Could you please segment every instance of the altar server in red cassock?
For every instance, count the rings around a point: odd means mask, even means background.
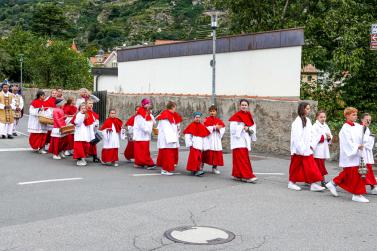
[[[316,121],[313,125],[313,143],[314,159],[320,171],[323,178],[321,182],[321,186],[325,187],[326,183],[325,181],[325,177],[328,173],[325,164],[325,159],[330,159],[330,155],[329,146],[331,143],[333,137],[329,128],[326,122],[326,113],[323,111],[318,111],[316,114]]]
[[[77,113],[77,108],[74,104],[74,99],[73,97],[69,97],[67,100],[66,104],[64,105],[63,110],[67,118],[66,121],[67,124],[72,124],[72,120],[73,116]],[[73,154],[74,140],[74,132],[73,132],[66,135],[66,146],[64,154],[67,156],[69,156]]]
[[[217,117],[217,107],[213,104],[209,109],[210,116],[204,120],[204,124],[211,133],[208,137],[209,147],[210,148],[203,153],[203,163],[206,164],[211,165],[213,173],[220,174],[220,172],[217,167],[220,166],[224,166],[222,147],[222,143],[221,141],[223,136],[225,132],[225,125],[222,120]]]
[[[157,145],[158,149],[157,166],[161,166],[161,175],[172,175],[174,170],[177,163],[177,154],[179,146],[179,124],[181,121],[179,114],[176,113],[176,103],[169,101],[167,104],[166,108],[157,118],[158,122],[158,134]]]
[[[186,128],[183,132],[185,136],[186,147],[190,147],[190,151],[187,163],[186,169],[196,176],[201,176],[205,173],[202,169],[202,157],[203,151],[208,150],[209,146],[207,136],[210,136],[210,131],[201,123],[201,119],[202,113],[200,112],[196,112],[192,115],[194,116],[194,121],[186,127]]]
[[[93,100],[90,99],[86,102],[87,106],[87,116],[88,116],[90,120],[90,124],[87,125],[89,128],[90,137],[94,139],[95,137],[96,132],[98,131],[99,123],[99,115],[95,112],[93,110]],[[97,155],[97,148],[96,144],[92,144],[92,142],[89,147],[88,156],[91,156],[93,160],[94,163],[98,163],[101,161],[100,160]]]
[[[125,125],[125,126],[127,130],[127,140],[128,140],[126,148],[124,152],[124,155],[126,159],[127,159],[130,163],[133,158],[134,160],[134,149],[133,134],[133,130],[135,118],[137,114],[137,110],[138,110],[140,106],[136,106],[135,110],[135,114],[128,119]]]
[[[240,107],[240,111],[236,112],[234,115],[229,118],[230,124],[230,129],[232,156],[233,167],[232,171],[232,175],[235,180],[241,181],[249,183],[255,183],[257,179],[253,172],[251,162],[249,155],[249,151],[251,151],[251,146],[252,142],[256,141],[256,125],[252,116],[249,110],[249,101],[245,99],[241,99],[239,103]]]
[[[120,119],[116,117],[116,113],[115,109],[110,109],[109,113],[109,117],[104,122],[100,130],[103,136],[103,145],[101,159],[102,163],[107,164],[111,164],[118,167],[119,155],[118,157],[119,142],[120,134],[122,127],[123,123]]]
[[[44,150],[44,148],[47,136],[47,129],[46,125],[40,123],[38,117],[39,113],[43,110],[44,110],[44,104],[45,94],[43,91],[39,90],[36,95],[36,97],[31,103],[29,110],[28,131],[30,134],[29,139],[29,143],[32,149],[37,151],[42,154],[48,153]]]
[[[372,167],[375,162],[374,161],[373,149],[375,144],[375,137],[371,132],[369,128],[370,125],[372,121],[371,115],[367,113],[364,113],[361,118],[362,126],[365,126],[364,145],[364,155],[365,161],[368,171],[367,175],[366,176],[366,185],[369,185],[371,188],[370,194],[377,195],[377,181],[373,171]]]
[[[137,110],[134,122],[133,134],[134,146],[134,154],[135,160],[134,167],[147,167],[147,169],[154,169],[155,167],[154,161],[152,159],[150,153],[150,147],[151,135],[155,121],[153,116],[150,111],[152,104],[151,100],[147,99],[143,99],[141,103],[141,107]]]
[[[55,89],[51,91],[51,95],[44,100],[44,105],[43,103],[44,108],[48,108],[44,110],[44,116],[51,118],[53,118],[53,109],[56,108],[56,104],[57,98],[58,93],[56,89]],[[52,129],[53,129],[53,125],[46,125],[47,129],[47,136],[45,144],[46,145],[46,149],[48,149],[47,146],[50,142]]]
[[[302,190],[295,182],[304,182],[310,184],[310,190],[315,192],[325,190],[325,188],[315,183],[322,181],[322,175],[313,157],[313,133],[311,121],[307,117],[309,114],[311,109],[309,104],[305,102],[301,102],[298,107],[298,115],[292,124],[291,133],[291,160],[289,172],[289,179],[288,188],[296,191]]]
[[[93,122],[93,116],[88,116],[86,108],[86,103],[82,103],[79,107],[79,111],[72,119],[73,124],[75,125],[74,144],[74,151],[73,158],[77,160],[77,166],[86,166],[87,164],[85,159],[88,155],[90,144],[89,142],[95,138],[90,131],[90,126]]]
[[[349,107],[344,110],[346,121],[339,133],[339,143],[340,147],[339,160],[339,165],[343,170],[332,181],[328,182],[326,186],[335,197],[339,196],[335,186],[339,186],[343,189],[353,194],[352,200],[356,202],[369,202],[369,200],[362,195],[366,193],[366,181],[359,173],[359,167],[364,148],[365,148],[363,140],[363,128],[360,124],[356,123],[357,117],[357,108]]]
[[[52,129],[50,142],[48,152],[53,154],[53,159],[58,160],[62,159],[60,158],[65,158],[64,151],[66,147],[66,136],[61,133],[60,130],[62,127],[66,126],[66,117],[62,108],[63,104],[64,104],[64,100],[57,100],[56,103],[56,108],[53,108],[53,118],[54,122],[53,129]]]

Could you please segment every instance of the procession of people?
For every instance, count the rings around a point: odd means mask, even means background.
[[[179,161],[180,138],[184,135],[185,145],[189,150],[186,169],[192,176],[201,177],[205,174],[204,169],[206,165],[210,166],[213,174],[219,175],[224,165],[222,139],[227,129],[225,124],[217,115],[218,108],[212,104],[208,110],[209,115],[202,121],[204,111],[195,111],[192,115],[192,121],[181,131],[182,118],[178,112],[179,108],[175,102],[168,101],[164,110],[155,117],[152,113],[153,102],[145,97],[135,109],[135,113],[125,122],[118,118],[116,109],[111,108],[107,118],[101,126],[98,114],[93,111],[93,103],[101,101],[86,89],[79,89],[80,97],[76,99],[70,97],[65,100],[62,89],[55,89],[48,98],[43,90],[39,90],[29,107],[28,133],[30,148],[41,154],[51,153],[54,160],[60,160],[72,155],[78,166],[86,166],[90,157],[94,163],[98,162],[108,166],[119,166],[120,140],[127,140],[127,146],[124,152],[125,159],[134,162],[134,167],[152,170],[161,167],[161,175],[173,176]],[[372,169],[374,162],[373,153],[374,137],[369,128],[371,117],[368,113],[361,116],[361,124],[357,123],[358,117],[357,109],[349,107],[344,110],[345,122],[339,134],[339,142],[340,148],[339,165],[343,170],[333,179],[327,182],[325,178],[328,172],[324,161],[330,158],[329,146],[333,140],[333,136],[326,122],[326,112],[318,111],[315,116],[316,121],[313,125],[309,117],[311,108],[309,103],[302,102],[298,104],[297,118],[292,122],[291,133],[291,160],[289,171],[288,189],[299,191],[303,188],[297,183],[305,183],[309,185],[309,190],[315,192],[330,191],[333,196],[338,197],[337,186],[352,194],[352,200],[358,202],[368,202],[366,186],[370,186],[370,194],[377,195],[377,182]],[[256,123],[250,111],[248,99],[241,99],[238,104],[239,108],[229,119],[230,148],[232,152],[232,175],[234,180],[249,183],[256,183],[258,179],[254,174],[249,154],[255,141],[257,132]],[[15,86],[10,92],[9,84],[3,83],[0,95],[0,136],[11,140],[16,133],[16,129],[25,102]],[[158,155],[155,162],[151,156],[150,145],[153,134],[157,136]],[[98,142],[102,142],[102,150],[99,156],[97,149]]]

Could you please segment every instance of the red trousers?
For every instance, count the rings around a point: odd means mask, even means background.
[[[372,164],[366,164],[367,168],[368,168],[368,172],[366,176],[366,185],[370,185],[374,186],[377,185],[377,181],[376,179],[372,168]]]
[[[206,165],[219,166],[224,166],[223,156],[223,152],[222,151],[218,151],[208,150],[203,152],[203,163],[208,164]]]
[[[163,170],[170,172],[174,171],[175,170],[176,160],[176,154],[178,149],[176,148],[166,148],[162,149],[159,149],[158,154],[157,160],[157,164],[155,165],[162,167],[162,171]]]
[[[82,141],[75,141],[74,144],[74,152],[73,157],[74,159],[85,158],[88,156],[89,149],[90,147],[90,143]]]
[[[232,161],[233,167],[232,172],[232,176],[237,178],[248,179],[256,177],[253,173],[251,162],[249,156],[249,152],[247,148],[237,148],[232,150]]]
[[[366,179],[362,179],[359,173],[358,172],[358,167],[345,167],[338,175],[338,176],[333,179],[333,182],[340,187],[345,190],[353,194],[357,195],[366,194],[366,189],[365,187]]]
[[[135,165],[142,166],[154,166],[154,162],[151,157],[150,152],[149,145],[150,147],[150,142],[148,141],[134,141],[134,149]]]
[[[94,144],[90,144],[89,142],[89,146],[87,154],[89,156],[97,156],[97,146]]]
[[[202,151],[194,148],[190,146],[190,150],[187,164],[186,168],[188,171],[192,171],[194,172],[199,171],[201,170],[202,162]]]
[[[29,139],[29,143],[32,149],[37,150],[43,148],[45,145],[46,140],[47,136],[47,133],[30,133]]]
[[[323,177],[313,157],[313,155],[307,156],[298,155],[294,154],[295,155],[291,155],[291,160],[289,172],[289,181],[294,182],[303,182],[311,184],[320,181],[322,181]]]
[[[134,159],[134,142],[132,141],[128,141],[126,148],[124,152],[124,155],[127,160],[128,160]]]
[[[49,147],[48,152],[53,154],[54,155],[60,155],[58,154],[66,149],[67,140],[66,142],[66,137],[51,137]]]
[[[314,158],[315,161],[319,170],[320,171],[322,176],[324,176],[328,174],[327,170],[325,166],[325,159]]]
[[[102,150],[102,154],[101,158],[103,162],[107,163],[111,162],[115,162],[119,161],[118,150],[118,148],[105,149],[103,148]]]
[[[66,140],[66,146],[65,144],[66,148],[63,150],[73,150],[74,146],[74,134],[69,134],[65,136]]]

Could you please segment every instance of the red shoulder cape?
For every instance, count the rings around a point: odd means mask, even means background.
[[[190,134],[194,136],[201,137],[205,137],[211,134],[210,133],[210,132],[203,124],[195,122],[191,122],[193,123],[189,124],[183,132],[185,134]]]
[[[221,125],[222,127],[226,127],[225,126],[224,122],[220,119],[216,117],[208,116],[210,117],[207,117],[204,121],[204,125],[206,126],[210,126]]]
[[[245,112],[241,111],[236,112],[234,115],[229,118],[229,121],[242,122],[247,126],[249,127],[253,125],[254,125],[254,121],[252,116],[250,112],[249,111]]]
[[[123,123],[119,118],[107,118],[104,122],[100,130],[111,129],[112,129],[112,125],[114,124],[115,129],[118,134],[121,130]]]
[[[149,112],[148,114],[147,111],[144,107],[139,107],[136,113],[136,115],[141,115],[146,121],[150,121],[152,119]]]

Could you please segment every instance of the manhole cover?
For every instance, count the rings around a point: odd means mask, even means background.
[[[204,245],[210,245],[223,244],[231,241],[235,238],[235,234],[229,231],[214,227],[202,226],[185,226],[181,227],[174,228],[169,230],[164,233],[165,237],[175,242],[183,243],[187,244]]]

